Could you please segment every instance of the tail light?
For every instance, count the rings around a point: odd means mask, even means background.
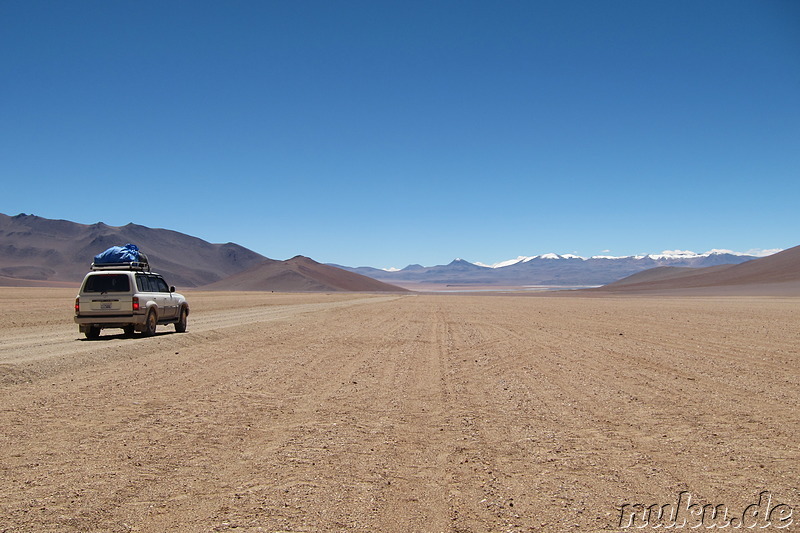
[[[75,312],[75,314],[79,314],[80,312],[80,299],[78,298],[76,298],[74,306]]]
[[[132,309],[133,311],[137,311],[140,309],[139,298],[137,297],[133,297],[132,302]]]

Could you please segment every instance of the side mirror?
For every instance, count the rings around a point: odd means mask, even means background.
[[[175,286],[170,286],[170,290],[169,288],[170,293],[174,293],[176,290]]]

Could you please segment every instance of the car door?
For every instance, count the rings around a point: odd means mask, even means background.
[[[161,288],[158,282],[158,277],[151,274],[142,274],[137,276],[137,285],[146,301],[155,303],[158,311],[158,316],[159,320],[170,317],[167,315],[170,311],[168,308],[169,302],[165,297],[164,293],[160,291]]]
[[[169,319],[177,317],[177,306],[175,302],[176,301],[169,289],[164,279],[159,276],[153,276],[153,281],[157,294],[159,308],[161,309],[160,318],[163,319]]]

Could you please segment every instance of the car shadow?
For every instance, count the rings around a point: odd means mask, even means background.
[[[95,342],[115,340],[130,340],[151,338],[171,335],[178,334],[174,330],[172,331],[158,331],[150,337],[148,337],[140,333],[136,333],[132,335],[127,335],[123,333],[117,334],[102,334],[96,338],[89,338],[83,337],[76,339],[85,342]]]

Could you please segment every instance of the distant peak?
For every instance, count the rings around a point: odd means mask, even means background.
[[[474,264],[491,268],[500,268],[528,262],[534,260],[571,260],[575,261],[600,260],[621,260],[625,259],[658,261],[663,260],[697,260],[712,256],[761,257],[774,254],[781,251],[781,249],[771,249],[767,250],[755,249],[744,252],[740,252],[724,249],[713,249],[702,254],[687,250],[667,250],[657,253],[620,256],[609,255],[607,249],[600,255],[594,255],[588,258],[572,253],[563,254],[549,253],[532,256],[518,256],[517,258],[491,264],[478,263]]]

